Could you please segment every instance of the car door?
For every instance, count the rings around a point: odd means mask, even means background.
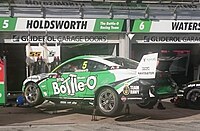
[[[87,88],[85,94],[86,92],[85,96],[90,97],[90,98],[95,96],[95,92],[99,87],[106,86],[115,81],[115,76],[111,73],[109,71],[110,67],[102,63],[95,61],[92,60],[88,61],[88,70],[90,73],[90,77],[94,79],[92,80],[90,80],[90,85],[95,84],[94,88]]]
[[[87,69],[87,60],[79,59],[80,60],[75,60],[67,63],[59,67],[55,72],[56,73],[52,73],[48,79],[47,82],[49,92],[49,96],[53,98],[83,98],[85,94],[87,82],[88,76],[89,78],[89,73]]]

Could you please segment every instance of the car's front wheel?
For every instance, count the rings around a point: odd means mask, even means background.
[[[34,106],[42,104],[44,100],[42,96],[41,92],[38,86],[36,85],[38,84],[33,83],[29,83],[25,88],[24,94],[26,101],[26,103],[27,101],[29,105]]]
[[[117,92],[110,88],[106,88],[102,89],[98,94],[97,97],[97,105],[100,112],[107,116],[112,116],[116,115],[121,111],[123,107],[122,102],[121,102],[117,93]]]
[[[200,109],[200,89],[198,88],[194,88],[196,89],[192,89],[188,91],[186,95],[187,101],[186,101],[188,106],[193,109]]]

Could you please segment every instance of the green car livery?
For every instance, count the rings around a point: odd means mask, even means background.
[[[98,107],[99,111],[105,115],[111,116],[121,111],[122,108],[125,103],[135,103],[139,106],[144,108],[146,107],[155,105],[155,104],[159,98],[164,98],[173,96],[175,92],[175,87],[173,82],[170,77],[163,77],[162,80],[157,81],[160,77],[158,79],[158,72],[156,69],[157,64],[157,59],[158,53],[144,55],[140,62],[125,58],[114,56],[97,56],[89,55],[79,56],[68,60],[64,62],[54,69],[52,72],[35,75],[28,77],[23,83],[23,90],[26,100],[29,104],[34,106],[42,103],[46,99],[53,101],[58,101],[61,103],[67,103],[71,101],[89,101],[94,103],[94,105]]]

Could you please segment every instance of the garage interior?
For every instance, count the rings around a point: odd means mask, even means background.
[[[200,58],[199,60],[200,54],[199,55],[200,50],[200,46],[197,44],[149,44],[132,44],[132,53],[131,58],[135,59],[139,61],[142,57],[142,55],[146,54],[150,52],[157,52],[159,53],[159,57],[162,58],[167,57],[173,59],[173,61],[169,69],[170,72],[173,78],[177,83],[179,85],[181,85],[189,82],[194,80],[198,80],[199,78],[199,73]]]
[[[159,52],[159,57],[169,57],[178,58],[178,60],[174,60],[170,69],[172,75],[176,82],[181,85],[186,83],[190,81],[199,79],[198,75],[199,65],[200,65],[199,54],[200,48],[198,44],[184,44],[184,46],[180,44],[151,44],[151,46],[148,44],[132,44],[132,53],[131,58],[140,61],[142,55],[151,52]],[[8,43],[0,45],[1,52],[1,56],[6,56],[7,68],[7,82],[8,92],[20,92],[23,80],[26,78],[26,59],[25,44],[6,44]],[[62,62],[73,57],[80,55],[119,55],[118,48],[118,44],[63,44],[61,47],[61,60]]]
[[[108,19],[125,19],[129,20],[140,19],[153,19],[160,20],[164,19],[175,20],[197,20],[200,18],[199,13],[199,0],[159,0],[118,0],[114,1],[110,0],[85,1],[71,0],[73,1],[62,0],[61,4],[65,3],[66,5],[51,5],[56,7],[54,8],[49,8],[52,7],[46,4],[48,3],[35,0],[30,1],[22,0],[11,1],[4,0],[3,2],[5,5],[1,7],[0,15],[3,17],[7,17],[11,18],[16,17],[22,18],[24,17],[33,18],[31,17],[40,18],[63,18],[94,19],[99,18]],[[8,91],[20,91],[22,82],[26,77],[25,48],[25,44],[4,43],[2,38],[1,40],[2,45],[0,46],[1,52],[0,51],[1,56],[5,55],[7,59],[7,69]],[[133,44],[130,54],[131,58],[139,60],[142,54],[150,51],[155,52],[157,51],[160,52],[163,50],[171,52],[174,50],[187,50],[190,52],[187,61],[189,61],[189,65],[186,61],[185,71],[187,75],[182,78],[188,80],[195,79],[199,79],[198,75],[199,73],[199,58],[198,60],[199,45],[189,44],[180,45],[176,44],[166,45],[162,44],[162,45],[140,45]],[[84,45],[79,44],[79,46],[69,45],[63,45],[62,50],[61,48],[62,60],[67,59],[77,55],[84,54],[89,52],[93,52],[95,54],[106,54],[106,52],[110,55],[113,49],[112,45],[106,45],[102,46],[97,44],[88,44]],[[115,55],[121,54],[120,53],[117,45],[115,49],[116,50]],[[144,6],[139,5],[142,3]],[[84,51],[79,51],[84,49]],[[102,52],[97,51],[101,50]]]
[[[7,91],[11,93],[20,93],[23,81],[26,79],[26,73],[27,75],[26,68],[26,44],[17,44],[7,43],[5,44],[1,44],[0,49],[1,50],[0,55],[2,56],[6,56],[6,60],[7,82]],[[118,45],[116,44],[63,44],[61,47],[61,62],[62,62],[73,57],[81,55],[118,55]]]

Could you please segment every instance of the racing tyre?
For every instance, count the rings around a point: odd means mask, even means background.
[[[123,109],[123,105],[117,93],[117,92],[110,88],[105,88],[103,89],[99,92],[99,93],[97,97],[97,104],[99,111],[103,114],[107,116],[114,116],[118,114]]]
[[[34,106],[42,104],[44,101],[43,97],[42,96],[41,92],[38,86],[36,85],[38,84],[32,83],[31,83],[27,85],[25,89],[24,94],[26,101],[30,106]]]
[[[141,107],[139,108],[151,109],[155,106],[158,100],[156,99],[147,99],[147,101],[146,99],[144,103],[138,103],[137,106]]]
[[[200,109],[200,89],[194,88],[196,89],[192,89],[187,92],[186,96],[187,100],[187,104],[189,108],[196,109]]]

